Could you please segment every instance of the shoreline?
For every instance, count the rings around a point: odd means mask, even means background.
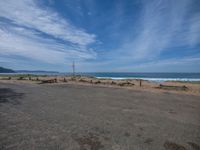
[[[189,78],[146,78],[140,77],[142,78],[134,77],[97,77],[95,78],[101,79],[105,79],[120,80],[127,80],[131,79],[136,80],[141,80],[139,79],[144,80],[158,82],[172,81],[183,82],[200,82],[200,77],[199,79]]]
[[[181,77],[183,78],[177,77],[178,78],[172,77],[140,77],[132,76],[134,77],[124,76],[97,76],[86,74],[78,74],[74,76],[81,77],[85,77],[92,78],[103,79],[120,80],[144,80],[156,82],[167,82],[165,81],[174,82],[172,81],[179,82],[200,82],[200,78],[193,78]],[[21,76],[30,76],[37,77],[35,76],[42,77],[56,77],[54,76],[61,77],[69,77],[73,76],[73,75],[69,73],[67,74],[63,73],[59,74],[55,73],[56,74],[51,74],[33,73],[4,73],[0,73],[0,78],[3,77],[7,77],[12,76],[16,77]],[[189,72],[188,74],[190,74]]]
[[[6,83],[6,82],[10,83],[14,82],[14,83],[18,82],[38,84],[53,84],[51,85],[60,84],[73,84],[82,85],[93,86],[112,87],[116,87],[129,89],[136,90],[147,90],[155,92],[165,92],[176,93],[185,94],[200,95],[200,82],[186,81],[170,81],[158,82],[139,79],[119,79],[117,80],[109,78],[99,78],[83,76],[49,76],[45,75],[41,76],[42,75],[17,74],[19,75],[12,75],[0,76],[0,82],[2,82]]]

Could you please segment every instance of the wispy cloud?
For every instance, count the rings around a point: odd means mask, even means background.
[[[125,64],[120,66],[116,66],[114,69],[114,71],[130,72],[130,71],[141,72],[199,72],[200,62],[200,57],[198,56],[187,56],[189,57],[177,58],[170,58],[166,59],[152,60],[150,61],[132,64],[128,63]]]
[[[51,68],[59,66],[57,70],[62,70],[66,65],[70,66],[72,60],[77,60],[78,70],[97,71],[137,71],[136,68],[145,70],[149,70],[146,66],[158,68],[159,64],[162,71],[162,66],[170,66],[167,61],[175,63],[177,58],[180,61],[176,63],[176,66],[188,63],[193,65],[193,67],[199,65],[196,60],[199,58],[200,34],[200,10],[198,6],[200,4],[198,0],[140,0],[135,0],[131,1],[121,0],[101,2],[97,0],[85,0],[62,1],[48,0],[44,1],[34,0],[7,0],[5,1],[1,0],[0,5],[0,64],[14,61],[17,64],[24,64],[30,60],[31,64],[37,63],[42,69],[42,63],[45,68]],[[189,56],[196,56],[196,59],[188,60]]]
[[[36,4],[37,1],[29,0],[21,0],[16,2],[15,0],[10,0],[6,1],[0,1],[0,38],[1,36],[0,45],[0,55],[17,55],[49,63],[62,63],[70,59],[76,58],[79,59],[88,59],[95,58],[96,54],[93,49],[89,48],[89,45],[95,42],[96,38],[94,34],[90,34],[82,29],[75,26],[55,12],[47,8],[42,8]]]
[[[55,40],[49,39],[44,39],[39,36],[37,36],[37,32],[32,31],[24,29],[25,28],[11,28],[13,29],[5,30],[0,29],[0,34],[1,40],[0,45],[1,51],[0,49],[0,54],[4,54],[18,55],[42,61],[49,63],[62,63],[66,61],[66,59],[76,58],[77,59],[87,59],[92,58],[96,55],[95,54],[92,50],[85,49],[84,47],[76,46],[75,47],[71,46],[67,46],[63,44],[53,41]]]
[[[177,1],[169,0],[153,0],[151,1],[145,1],[142,4],[142,10],[140,14],[140,19],[138,20],[138,24],[137,28],[133,28],[134,31],[138,29],[138,34],[133,36],[127,36],[127,40],[125,41],[120,49],[120,51],[129,57],[131,56],[133,60],[134,59],[146,59],[159,56],[162,52],[167,50],[171,48],[183,46],[194,46],[200,43],[199,33],[200,29],[199,23],[200,17],[195,11],[191,16],[187,13],[192,11],[194,3],[194,1],[188,0]]]
[[[24,26],[35,29],[53,36],[53,37],[62,39],[77,44],[86,45],[94,42],[95,40],[95,35],[91,34],[89,34],[83,30],[79,29],[72,25],[65,19],[61,17],[55,12],[54,11],[47,8],[41,8],[32,0],[21,0],[19,1],[9,0],[7,1],[1,1],[0,4],[0,16],[9,19],[15,23],[19,25]]]
[[[187,40],[188,41],[189,41],[191,46],[193,46],[197,44],[198,43],[200,43],[200,12],[196,14],[191,18],[190,22],[189,31],[188,37],[186,34]]]

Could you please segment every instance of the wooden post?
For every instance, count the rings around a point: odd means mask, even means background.
[[[140,88],[142,85],[142,80],[140,78]]]
[[[75,64],[74,60],[72,66],[73,72],[73,76],[75,76]]]

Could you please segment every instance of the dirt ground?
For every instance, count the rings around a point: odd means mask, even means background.
[[[27,150],[41,150],[45,149],[52,150],[142,150],[200,150],[200,96],[171,93],[166,91],[156,92],[115,88],[97,87],[80,85],[58,84],[51,85],[47,84],[41,85],[37,84],[17,83],[0,83],[0,149]]]

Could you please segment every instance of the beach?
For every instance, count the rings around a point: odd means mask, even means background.
[[[142,81],[142,88],[139,81],[128,81],[134,84],[117,84],[112,85],[107,83],[113,80],[100,80],[100,83],[93,81],[89,78],[69,80],[66,78],[67,82],[61,82],[64,77],[60,77],[56,83],[47,83],[41,84],[41,81],[17,80],[0,80],[0,149],[49,149],[88,150],[176,150],[199,150],[200,140],[200,97],[198,92],[199,84],[169,82],[164,84],[183,86],[183,84],[191,89],[192,85],[195,90],[188,91],[176,89],[160,89],[156,88],[159,84]],[[41,80],[54,79],[54,77],[41,77]]]
[[[139,90],[145,91],[145,90],[153,92],[165,92],[176,93],[194,95],[200,95],[200,81],[192,81],[191,79],[187,81],[179,80],[168,80],[160,81],[158,77],[156,80],[149,79],[151,80],[146,80],[138,78],[139,79],[129,78],[120,78],[116,79],[103,77],[99,78],[100,77],[88,76],[77,75],[75,76],[69,75],[67,76],[53,75],[21,74],[6,74],[4,75],[0,75],[0,81],[6,83],[20,83],[41,84],[66,84],[91,86],[104,87],[123,88],[133,90]]]

